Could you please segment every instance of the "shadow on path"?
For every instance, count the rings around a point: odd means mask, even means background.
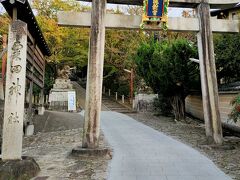
[[[35,133],[42,132],[53,132],[57,131],[75,129],[84,127],[83,126],[83,117],[76,113],[59,112],[55,111],[46,111],[43,116],[41,116],[37,115],[34,119]]]

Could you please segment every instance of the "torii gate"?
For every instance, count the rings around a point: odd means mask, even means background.
[[[215,62],[213,41],[212,32],[219,32],[224,33],[226,32],[235,33],[239,32],[239,22],[231,20],[219,20],[217,19],[211,20],[210,15],[210,9],[213,8],[215,9],[232,7],[240,1],[238,0],[227,0],[223,1],[215,0],[170,0],[170,7],[196,8],[198,13],[198,18],[169,18],[168,27],[169,31],[174,31],[197,32],[198,46],[199,51],[202,91],[203,103],[205,124],[206,128],[206,135],[209,140],[217,144],[222,144],[222,130],[219,109],[218,90],[217,83]],[[106,0],[92,0],[92,11],[91,13],[62,12],[58,13],[59,25],[66,26],[87,27],[91,27],[90,44],[87,85],[85,112],[85,120],[83,140],[83,148],[94,148],[98,147],[98,143],[100,128],[100,118],[102,90],[104,55],[105,33],[105,28],[132,29],[140,29],[141,20],[141,16],[132,15],[106,14]],[[144,0],[108,0],[108,3],[135,5],[142,5]],[[161,30],[161,27],[152,29],[152,27],[146,27],[145,30]],[[91,0],[81,0],[90,2]]]

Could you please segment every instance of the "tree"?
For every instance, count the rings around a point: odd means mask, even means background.
[[[33,4],[34,8],[38,11],[38,15],[46,17],[50,19],[55,19],[56,21],[57,12],[60,11],[83,11],[89,8],[86,6],[80,6],[80,5],[77,1],[73,0],[38,0],[34,0]]]
[[[229,83],[233,82],[240,81],[240,50],[239,52],[240,46],[240,36],[238,33],[237,35],[227,34],[219,35],[221,34],[217,34],[214,36],[214,40],[216,59],[216,63],[217,75],[219,84],[224,83]]]
[[[88,48],[89,34],[89,30],[85,29],[66,27],[59,27],[57,20],[57,11],[83,11],[90,8],[81,5],[74,0],[64,0],[66,1],[58,0],[36,0],[33,2],[33,6],[37,12],[37,16],[36,17],[39,24],[46,40],[50,49],[52,53],[52,56],[47,58],[48,65],[46,69],[46,80],[45,78],[46,85],[45,92],[47,95],[54,82],[52,78],[56,78],[57,74],[57,69],[65,65],[74,66],[77,68],[77,72],[81,71],[82,68],[87,65],[88,57]]]
[[[4,34],[8,34],[8,27],[10,20],[7,15],[8,14],[2,14],[4,15],[0,15],[0,52],[4,51],[3,50],[2,43],[2,37]],[[2,58],[0,58],[0,73],[2,70]]]
[[[231,104],[233,107],[233,109],[229,116],[229,118],[233,120],[235,123],[240,120],[240,94],[238,94],[231,103]]]
[[[8,26],[10,22],[10,20],[7,14],[6,13],[2,15],[0,15],[0,28],[1,26],[0,31],[0,35],[7,34],[8,32],[8,27],[10,26]]]
[[[79,69],[87,64],[88,40],[89,31],[85,29],[81,29],[66,27],[59,27],[57,20],[57,11],[82,11],[88,8],[80,5],[77,1],[72,0],[68,0],[64,1],[60,0],[35,0],[34,3],[34,8],[38,11],[37,18],[38,22],[43,32],[49,46],[52,52],[52,57],[48,58],[48,62],[53,62],[57,64],[66,64],[72,66],[77,66]]]
[[[137,65],[137,71],[140,76],[143,77],[147,84],[157,93],[162,97],[166,97],[164,100],[167,98],[168,102],[171,104],[176,120],[180,120],[185,118],[185,98],[189,93],[190,89],[199,84],[199,72],[198,65],[190,61],[189,62],[189,58],[197,58],[197,50],[195,46],[187,41],[188,40],[178,39],[178,40],[158,42],[151,41],[150,43],[143,43],[137,51],[137,53],[135,57],[135,61]]]
[[[144,41],[147,37],[143,31],[123,30],[107,30],[106,33],[105,52],[105,56],[104,61],[105,59],[104,70],[104,85],[109,88],[113,91],[119,92],[120,94],[129,95],[129,74],[123,71],[126,69],[130,69],[135,68],[135,64],[132,57],[133,57],[140,44],[140,42]],[[118,7],[116,10],[112,9],[113,10],[107,10],[112,13],[121,14],[125,13],[130,14],[138,14],[142,12],[142,8],[130,6],[121,10]]]

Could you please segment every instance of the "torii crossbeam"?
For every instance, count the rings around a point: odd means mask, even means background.
[[[239,32],[239,22],[237,21],[210,19],[210,8],[223,8],[231,7],[239,2],[239,0],[227,0],[223,1],[217,0],[170,0],[170,6],[175,7],[189,7],[196,8],[198,13],[198,18],[169,18],[169,30],[176,31],[198,32],[198,47],[199,51],[200,67],[202,90],[204,116],[206,128],[206,135],[208,139],[217,144],[222,144],[222,129],[219,108],[219,102],[214,52],[212,32],[226,32],[235,33]],[[87,89],[86,91],[85,120],[83,140],[83,148],[97,148],[100,129],[100,115],[101,109],[102,87],[103,73],[104,55],[105,33],[105,28],[134,29],[139,29],[141,20],[141,17],[137,16],[116,15],[112,14],[106,14],[106,0],[92,0],[92,8],[91,17],[89,13],[61,12],[58,14],[59,24],[65,26],[91,27],[89,56],[88,69]],[[142,5],[143,0],[108,0],[108,3],[126,4],[133,5]],[[161,27],[153,29],[149,28],[146,29],[157,30],[161,30]],[[91,0],[82,0],[85,1],[91,2]]]
[[[170,0],[170,2],[169,6],[172,7],[176,7],[191,8],[195,8],[204,0]],[[212,9],[225,8],[232,7],[238,3],[239,3],[239,0],[209,0],[208,2],[210,6]],[[143,0],[107,0],[108,3],[116,4],[131,5],[138,5],[142,6],[143,4]],[[92,2],[92,0],[77,0],[79,1]]]
[[[136,30],[140,29],[140,25],[142,21],[142,17],[137,15],[132,15],[112,14],[106,14],[104,22],[106,28],[113,29],[125,29],[125,30],[129,29]],[[91,12],[58,12],[58,23],[60,26],[81,27],[86,27],[91,28]],[[185,32],[200,32],[199,22],[199,18],[189,18],[176,17],[168,19],[168,31]],[[216,33],[239,33],[239,20],[227,20],[211,18],[211,22],[212,26],[212,31]],[[145,30],[149,30],[156,31],[162,30],[162,27],[154,27],[145,25]]]

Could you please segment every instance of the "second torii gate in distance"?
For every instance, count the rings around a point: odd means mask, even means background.
[[[206,135],[209,141],[218,144],[222,144],[222,129],[219,108],[218,91],[215,62],[213,41],[212,32],[223,32],[238,33],[239,31],[239,22],[237,21],[210,19],[210,8],[224,8],[231,7],[238,3],[239,0],[227,0],[223,1],[215,0],[170,0],[170,7],[196,8],[198,13],[198,18],[169,18],[168,26],[169,31],[174,31],[197,32],[201,77],[203,103],[205,124],[206,128]],[[98,147],[98,142],[100,130],[100,119],[102,92],[103,70],[104,58],[105,28],[132,29],[140,29],[141,20],[141,16],[126,15],[106,14],[106,0],[92,0],[92,13],[60,12],[58,15],[59,25],[66,26],[87,27],[91,27],[89,57],[85,112],[85,120],[83,140],[83,148],[94,148]],[[142,5],[144,0],[108,0],[109,3],[136,5]],[[145,30],[162,30],[162,27],[151,28],[153,27],[146,27]],[[82,0],[85,1],[91,2],[91,0]]]

